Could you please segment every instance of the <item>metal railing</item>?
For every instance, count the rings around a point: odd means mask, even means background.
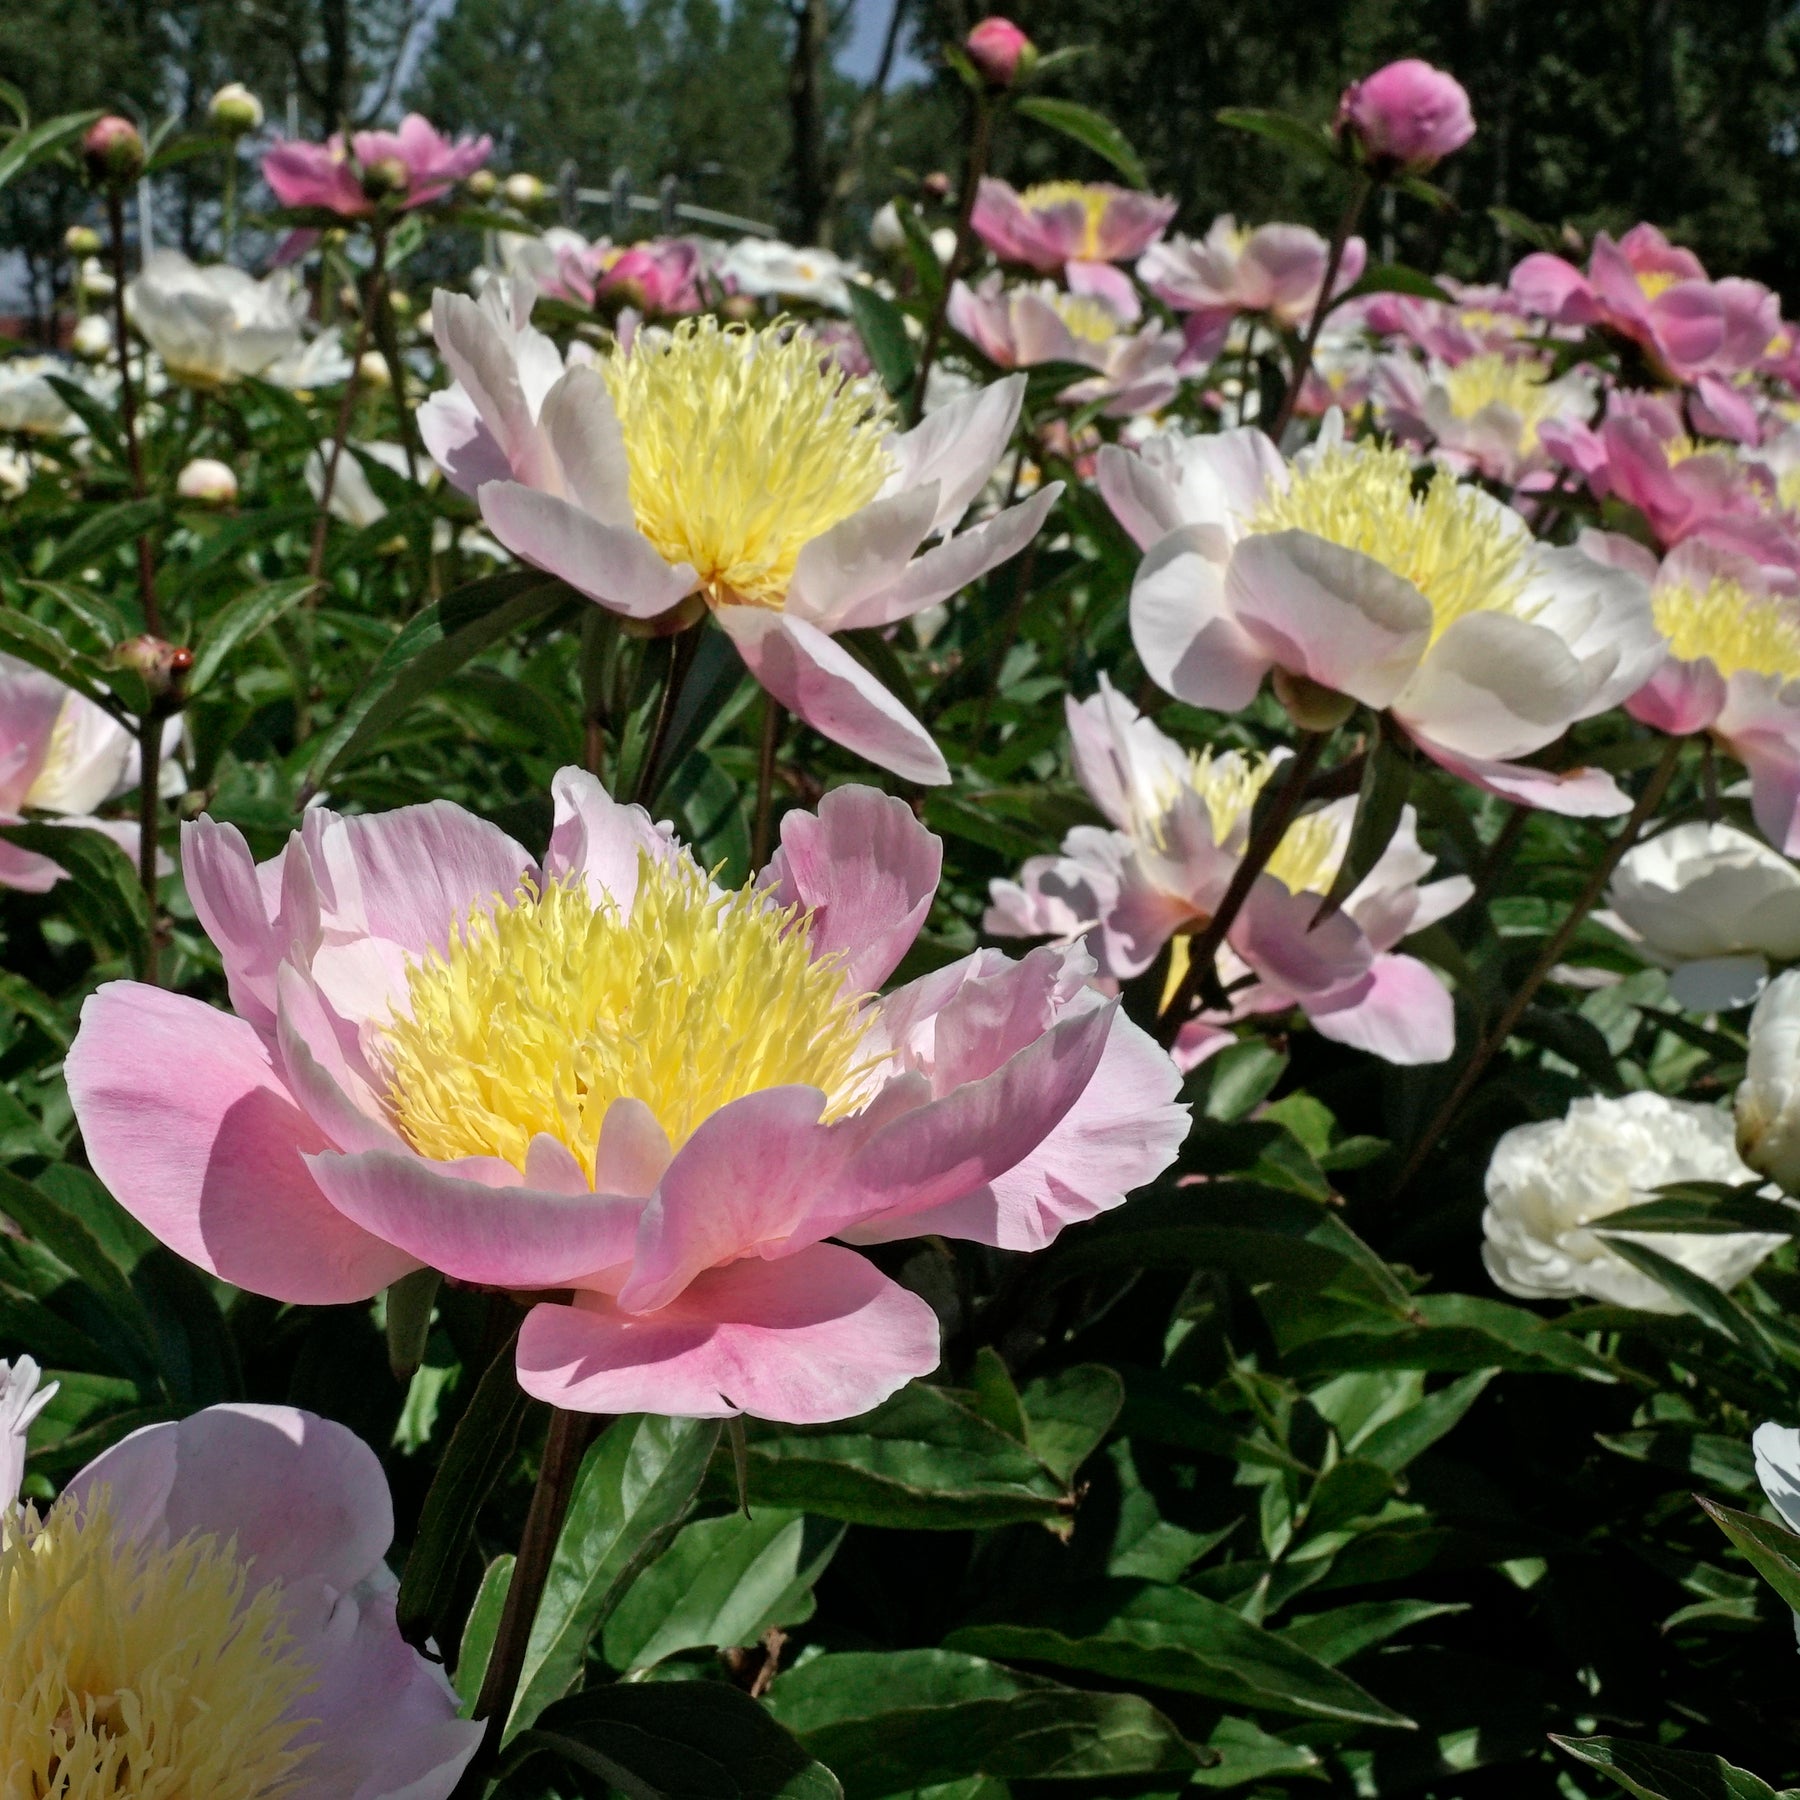
[[[620,166],[605,189],[580,187],[578,170],[572,159],[560,166],[556,186],[562,223],[573,228],[583,206],[604,206],[611,210],[611,234],[616,240],[630,235],[633,214],[655,214],[663,234],[674,234],[682,223],[715,227],[761,238],[776,238],[779,234],[772,224],[679,199],[679,179],[672,174],[663,177],[654,196],[636,193],[630,169]]]

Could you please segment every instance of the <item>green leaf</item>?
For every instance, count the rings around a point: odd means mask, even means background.
[[[140,500],[127,500],[94,510],[60,545],[42,571],[45,576],[53,578],[80,571],[114,549],[157,527],[163,516],[164,503],[153,497]]]
[[[1021,1397],[1027,1426],[1026,1442],[1030,1450],[1064,1483],[1072,1482],[1078,1469],[1097,1448],[1115,1423],[1124,1402],[1124,1382],[1113,1369],[1097,1364],[1085,1364],[1030,1382]]]
[[[107,698],[107,690],[99,668],[89,659],[78,654],[54,628],[13,607],[0,604],[0,647],[101,704]]]
[[[605,1624],[606,1662],[621,1672],[643,1669],[686,1649],[755,1645],[767,1628],[802,1622],[813,1614],[812,1588],[839,1545],[847,1527],[783,1509],[758,1507],[750,1517],[740,1511],[684,1526],[668,1549],[638,1577]]]
[[[992,1345],[982,1345],[977,1352],[970,1373],[969,1402],[971,1409],[1021,1444],[1027,1443],[1028,1425],[1019,1393],[1004,1360]]]
[[[386,1331],[389,1365],[397,1381],[407,1383],[423,1361],[433,1313],[443,1278],[435,1269],[421,1268],[393,1283],[386,1289]]]
[[[230,602],[210,619],[199,640],[187,686],[190,697],[199,695],[224,666],[228,658],[240,647],[294,608],[318,585],[311,577],[299,576],[251,589]]]
[[[629,1415],[614,1422],[584,1456],[532,1628],[508,1728],[509,1735],[527,1726],[577,1681],[590,1643],[641,1571],[663,1550],[680,1526],[705,1475],[720,1434],[720,1421]]]
[[[553,1752],[576,1768],[599,1776],[631,1800],[842,1800],[838,1780],[747,1694],[717,1681],[656,1684],[624,1684],[584,1691],[547,1709],[536,1727],[521,1740],[522,1746]]]
[[[1660,1284],[1687,1309],[1716,1330],[1737,1342],[1750,1356],[1765,1368],[1774,1368],[1778,1356],[1766,1332],[1753,1315],[1713,1283],[1646,1244],[1614,1234],[1605,1221],[1596,1221],[1597,1235],[1603,1236],[1609,1249]]]
[[[495,1557],[487,1566],[463,1631],[453,1684],[462,1702],[462,1716],[469,1716],[478,1697],[497,1635],[515,1563],[514,1555],[506,1554]]]
[[[792,1507],[834,1518],[898,1529],[962,1530],[1022,1521],[1063,1518],[1072,1503],[1062,1483],[1022,1444],[941,1389],[916,1382],[863,1418],[823,1426],[787,1426],[751,1422],[747,1440],[750,1494],[754,1503]]]
[[[1551,1733],[1551,1741],[1578,1760],[1604,1772],[1638,1800],[1777,1800],[1777,1791],[1759,1777],[1714,1755],[1607,1737],[1575,1738]]]
[[[1358,281],[1334,299],[1333,308],[1356,298],[1379,293],[1396,293],[1434,300],[1450,305],[1456,304],[1451,295],[1433,278],[1418,270],[1399,264],[1386,263],[1369,266]]]
[[[1397,1473],[1455,1427],[1499,1371],[1486,1368],[1478,1369],[1440,1389],[1370,1433],[1356,1444],[1356,1456]]]
[[[34,823],[0,826],[0,840],[51,859],[63,869],[69,881],[59,886],[59,898],[77,917],[82,926],[128,957],[142,970],[151,933],[150,909],[136,870],[122,848],[103,832],[85,827]]]
[[[1728,1234],[1742,1232],[1774,1233],[1791,1236],[1800,1234],[1800,1207],[1790,1202],[1762,1198],[1754,1186],[1735,1189],[1719,1184],[1675,1184],[1657,1190],[1657,1198],[1605,1215],[1604,1231],[1643,1231]]]
[[[1780,1524],[1728,1507],[1705,1496],[1697,1496],[1702,1507],[1747,1559],[1790,1607],[1800,1612],[1800,1537]]]
[[[1571,1333],[1527,1310],[1478,1296],[1449,1293],[1415,1295],[1410,1302],[1411,1318],[1358,1321],[1356,1330],[1314,1338],[1287,1353],[1283,1366],[1289,1374],[1301,1377],[1332,1374],[1359,1369],[1398,1368],[1462,1372],[1491,1369],[1575,1373],[1609,1381],[1616,1378],[1610,1365]]]
[[[316,794],[336,767],[364,749],[420,699],[475,656],[566,603],[571,593],[565,586],[534,571],[513,571],[469,584],[421,611],[401,629],[332,727],[322,735],[307,776],[305,795]]]
[[[498,1351],[482,1377],[452,1435],[422,1509],[418,1530],[403,1573],[397,1600],[397,1621],[407,1641],[417,1643],[430,1636],[447,1642],[455,1592],[477,1515],[493,1487],[510,1467],[526,1401],[513,1372],[516,1331]]]
[[[1250,1040],[1226,1048],[1209,1061],[1210,1079],[1206,1092],[1205,1113],[1210,1118],[1228,1122],[1243,1118],[1268,1096],[1287,1069],[1287,1055],[1259,1041]]]
[[[1467,1604],[1406,1600],[1362,1602],[1296,1620],[1278,1633],[1282,1639],[1332,1667],[1428,1619],[1469,1611]]]
[[[840,1777],[849,1800],[871,1800],[977,1776],[1008,1780],[1086,1779],[1105,1781],[1133,1775],[1190,1772],[1200,1759],[1175,1727],[1147,1701],[1136,1695],[1078,1690],[945,1649],[918,1649],[891,1653],[837,1653],[820,1656],[777,1678],[767,1696],[770,1711]]]
[[[101,114],[96,110],[62,115],[32,127],[21,129],[0,151],[0,187],[4,187],[15,176],[38,159],[49,155],[84,132]]]
[[[1304,162],[1314,164],[1338,164],[1339,157],[1333,140],[1328,131],[1272,109],[1226,108],[1214,113],[1218,122],[1230,128],[1251,133],[1272,142]]]
[[[1015,113],[1052,128],[1096,154],[1122,174],[1131,187],[1146,188],[1147,176],[1140,158],[1122,131],[1102,114],[1078,102],[1030,95],[1014,102]]]
[[[853,281],[846,285],[852,318],[876,371],[891,395],[899,398],[909,392],[916,375],[914,354],[900,307],[872,287]]]
[[[1001,1660],[1051,1664],[1109,1678],[1206,1696],[1227,1705],[1387,1727],[1409,1728],[1412,1724],[1327,1664],[1219,1602],[1187,1589],[1124,1578],[1066,1585],[1019,1621],[980,1623],[959,1628],[946,1639],[946,1646]]]

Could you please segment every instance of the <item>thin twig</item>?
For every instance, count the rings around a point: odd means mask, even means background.
[[[1332,306],[1332,295],[1347,243],[1373,190],[1373,185],[1368,175],[1359,173],[1349,199],[1334,234],[1322,283],[1282,403],[1268,435],[1278,445],[1297,407],[1324,322]]]
[[[971,221],[979,184],[986,170],[991,140],[993,104],[986,95],[974,96],[975,113],[958,212],[955,243],[943,276],[942,285],[928,326],[915,379],[910,408],[910,423],[916,426],[922,419],[929,377],[939,349],[953,285],[968,261],[972,236]]]
[[[1671,736],[1631,814],[1594,866],[1582,890],[1557,929],[1546,942],[1527,976],[1516,986],[1501,1015],[1476,1048],[1453,1087],[1422,1133],[1392,1190],[1396,1197],[1408,1187],[1435,1149],[1494,1056],[1503,1048],[1545,979],[1561,959],[1579,927],[1603,892],[1620,860],[1634,844],[1661,801],[1674,774],[1685,738]]]
[[[150,922],[145,951],[143,978],[150,986],[160,985],[160,954],[163,925],[159,909],[158,881],[160,748],[163,729],[161,716],[154,706],[138,723],[139,790],[138,803],[139,843],[138,865],[139,879],[148,904]]]
[[[134,499],[142,501],[147,493],[139,435],[135,389],[130,366],[130,345],[125,293],[127,282],[122,191],[116,183],[108,187],[107,200],[113,269],[115,350],[120,382],[121,420]],[[137,538],[138,587],[145,629],[151,637],[161,637],[160,610],[154,588],[154,561],[149,530],[141,530]]]
[[[669,667],[660,698],[651,737],[639,772],[634,798],[636,803],[648,807],[654,804],[661,764],[677,700],[697,651],[700,632],[697,627],[690,627],[675,636],[670,644]]]
[[[767,862],[771,840],[773,781],[778,748],[786,716],[785,710],[772,694],[766,693],[759,754],[757,794],[753,828],[750,864],[752,871],[760,870]]]

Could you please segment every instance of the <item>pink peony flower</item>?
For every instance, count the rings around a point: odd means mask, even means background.
[[[1668,734],[1709,733],[1721,748],[1744,764],[1751,778],[1753,818],[1769,841],[1790,856],[1800,850],[1800,597],[1793,572],[1769,568],[1740,553],[1691,538],[1658,562],[1639,544],[1616,534],[1588,531],[1581,540],[1588,553],[1650,579],[1654,618],[1668,641],[1665,658],[1642,688],[1625,703],[1632,716]]]
[[[1023,65],[1027,72],[1036,57],[1035,45],[1018,26],[1004,17],[990,16],[977,23],[964,40],[964,49],[973,65],[992,87],[1005,90],[1014,84]]]
[[[54,822],[105,832],[135,860],[140,839],[136,823],[93,817],[98,806],[138,785],[139,751],[134,735],[96,703],[11,655],[0,654],[0,825],[20,824],[27,813],[55,814]],[[41,894],[63,878],[65,871],[50,858],[0,841],[0,886]],[[172,760],[179,745],[182,726],[177,718],[165,728],[160,784],[164,792],[180,792],[184,781]]]
[[[948,780],[948,768],[932,737],[832,635],[851,628],[890,625],[948,597],[1025,546],[1062,490],[1057,483],[953,536],[1009,441],[1025,385],[1020,375],[951,402],[909,432],[893,432],[893,406],[876,381],[850,377],[782,321],[756,332],[703,316],[654,341],[638,337],[596,366],[571,363],[529,323],[531,289],[492,282],[479,303],[439,292],[431,309],[438,345],[457,383],[419,409],[422,438],[453,484],[477,498],[489,530],[509,550],[616,612],[681,626],[683,602],[709,609],[761,684],[812,727],[882,767],[923,783]]]
[[[278,141],[264,156],[263,175],[279,201],[287,207],[321,207],[350,218],[370,215],[383,200],[407,210],[431,203],[484,164],[492,151],[492,138],[447,140],[419,114],[409,113],[396,131],[375,130],[353,133],[347,144],[342,133],[334,134],[323,145],[294,140]]]
[[[34,1394],[36,1366],[0,1362],[0,1674],[0,1760],[29,1792],[61,1792],[75,1760],[95,1769],[123,1751],[133,1791],[162,1791],[161,1775],[186,1792],[279,1793],[298,1800],[446,1800],[482,1740],[482,1725],[458,1719],[459,1699],[439,1668],[403,1641],[395,1624],[396,1581],[383,1562],[395,1523],[388,1486],[376,1455],[342,1425],[285,1406],[221,1405],[133,1432],[78,1472],[53,1507],[13,1509],[26,1425],[54,1389]],[[131,1696],[129,1706],[106,1713],[111,1695]],[[170,1645],[179,1646],[179,1679],[171,1679]]]
[[[603,239],[590,244],[558,228],[540,240],[527,240],[531,248],[541,245],[550,255],[522,259],[521,267],[546,294],[588,307],[604,302],[628,306],[651,318],[681,316],[700,311],[704,303],[699,284],[703,265],[700,245],[688,238],[651,239],[623,248]]]
[[[1099,694],[1066,707],[1076,772],[1113,829],[1077,827],[1068,834],[1060,856],[1032,858],[1016,883],[995,881],[984,928],[996,935],[1085,937],[1104,977],[1124,981],[1147,970],[1165,944],[1203,929],[1239,867],[1256,795],[1280,762],[1235,751],[1189,755],[1102,679]],[[1401,938],[1448,914],[1470,897],[1473,885],[1462,876],[1420,886],[1433,861],[1419,846],[1411,807],[1386,852],[1331,920],[1313,923],[1347,850],[1357,800],[1351,796],[1304,814],[1292,825],[1233,924],[1220,955],[1220,974],[1235,1000],[1230,1013],[1204,1016],[1189,1043],[1222,1048],[1221,1027],[1233,1019],[1300,1006],[1319,1033],[1403,1065],[1443,1061],[1455,1045],[1450,995],[1427,966],[1392,949]]]
[[[996,177],[981,178],[970,224],[998,259],[1023,264],[1045,274],[1062,274],[1078,292],[1083,274],[1107,286],[1120,307],[1131,286],[1123,275],[1106,267],[1138,258],[1164,231],[1177,210],[1177,201],[1103,183],[1049,182],[1017,190]]]
[[[1138,265],[1138,277],[1175,312],[1186,314],[1191,345],[1201,340],[1221,348],[1230,322],[1241,314],[1260,314],[1289,329],[1304,327],[1316,307],[1329,258],[1329,246],[1318,234],[1303,226],[1280,223],[1242,229],[1228,213],[1217,218],[1202,241],[1178,235],[1148,247]],[[1361,277],[1366,263],[1366,246],[1361,238],[1347,241],[1333,289],[1334,295],[1343,293]]]
[[[782,820],[782,846],[755,885],[722,894],[664,828],[572,768],[554,780],[555,826],[542,866],[498,829],[443,801],[363,818],[311,811],[280,857],[257,868],[237,831],[203,819],[185,830],[187,891],[223,959],[236,1016],[140,983],[110,983],[89,999],[66,1069],[91,1164],[131,1213],[192,1263],[255,1292],[311,1304],[363,1299],[422,1263],[455,1280],[540,1294],[518,1344],[519,1379],[529,1393],[570,1409],[820,1421],[860,1414],[938,1362],[932,1309],[845,1246],[935,1232],[1024,1250],[1113,1205],[1168,1164],[1186,1130],[1173,1067],[1149,1038],[1086,988],[1085,954],[1039,950],[1018,963],[986,949],[876,999],[931,908],[942,848],[899,800],[850,787]]]
[[[1346,88],[1340,98],[1335,129],[1354,138],[1364,158],[1379,171],[1422,174],[1469,141],[1475,130],[1468,94],[1452,76],[1419,59],[1404,59],[1390,64]]]
[[[1573,814],[1624,812],[1630,803],[1610,777],[1589,768],[1559,775],[1517,761],[1551,743],[1574,722],[1618,705],[1642,684],[1663,655],[1644,583],[1635,576],[1535,541],[1518,513],[1444,471],[1419,495],[1404,450],[1343,440],[1340,421],[1329,417],[1317,443],[1287,465],[1261,431],[1236,430],[1205,438],[1152,440],[1137,456],[1113,446],[1100,453],[1099,486],[1118,519],[1147,551],[1134,582],[1130,615],[1134,642],[1153,681],[1191,704],[1230,712],[1248,705],[1272,671],[1389,714],[1431,758],[1479,787],[1527,804]]]
[[[1096,379],[1072,383],[1059,397],[1073,406],[1101,402],[1106,416],[1123,418],[1160,409],[1173,398],[1179,387],[1178,363],[1183,347],[1183,335],[1150,321],[1134,334],[1102,298],[1068,293],[1049,282],[1008,289],[996,271],[973,290],[960,280],[954,284],[947,310],[948,321],[998,367],[1011,370],[1053,362],[1081,363],[1098,370]]]

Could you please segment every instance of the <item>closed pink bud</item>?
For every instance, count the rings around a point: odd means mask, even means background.
[[[1036,47],[1021,29],[1009,19],[992,15],[976,24],[965,39],[964,49],[971,62],[993,88],[1010,88],[1022,74],[1028,74],[1037,57]]]
[[[1345,89],[1339,105],[1335,129],[1353,135],[1366,161],[1380,173],[1424,173],[1470,140],[1475,130],[1468,94],[1452,76],[1417,58],[1394,62]]]
[[[142,172],[146,158],[144,141],[138,129],[129,119],[108,114],[95,122],[84,136],[82,150],[84,163],[91,180],[98,186],[123,186],[135,180]]]

